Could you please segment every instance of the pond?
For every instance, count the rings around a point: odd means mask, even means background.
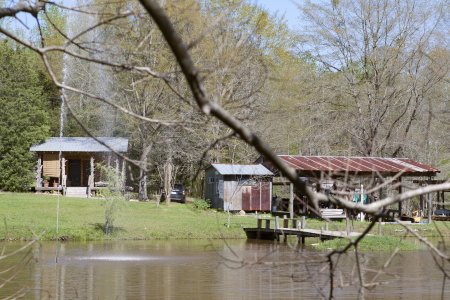
[[[33,245],[30,262],[20,268],[14,279],[0,289],[0,295],[5,297],[22,291],[27,299],[313,299],[328,294],[328,271],[323,252],[317,252],[308,247],[299,249],[280,243],[239,240],[225,241],[179,240],[175,241],[142,241],[41,243]],[[443,278],[428,251],[400,252],[392,261],[388,269],[377,277],[375,289],[364,292],[368,299],[429,299],[440,298]],[[353,253],[341,258],[339,268],[335,276],[337,284],[344,286],[335,288],[335,294],[338,299],[355,299],[357,294],[356,285],[348,285],[358,281]],[[389,259],[390,253],[371,253],[362,255],[362,264],[367,282],[373,278],[377,270]],[[2,270],[23,261],[22,256],[16,255],[12,258],[2,260]],[[14,243],[3,243],[6,253],[16,249],[22,244]]]

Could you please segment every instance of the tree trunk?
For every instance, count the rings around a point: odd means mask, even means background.
[[[141,168],[140,173],[139,188],[138,197],[139,201],[146,201],[148,200],[147,187],[147,176]]]

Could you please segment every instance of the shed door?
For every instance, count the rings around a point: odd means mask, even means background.
[[[251,210],[268,211],[270,211],[270,182],[259,181],[256,185],[252,186],[251,195]]]
[[[248,211],[252,210],[251,205],[251,200],[252,190],[250,186],[243,186],[241,187],[242,203],[242,210],[247,211]]]
[[[252,186],[251,191],[251,210],[260,210],[260,203],[261,199],[260,188],[260,183],[259,181],[256,185]]]
[[[261,191],[262,199],[261,204],[262,202],[261,210],[264,211],[270,211],[271,209],[271,205],[270,182],[261,182]]]

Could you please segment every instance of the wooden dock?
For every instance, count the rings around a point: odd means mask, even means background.
[[[305,244],[305,237],[313,237],[318,238],[321,240],[326,240],[338,238],[355,238],[362,234],[357,232],[335,231],[331,231],[326,228],[324,230],[318,229],[305,229],[305,218],[300,219],[291,219],[285,218],[281,219],[277,217],[276,218],[266,219],[257,219],[257,228],[244,228],[248,239],[279,240],[281,235],[285,241],[287,236],[292,235],[297,236],[299,240],[303,244]]]

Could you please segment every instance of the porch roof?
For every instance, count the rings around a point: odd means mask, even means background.
[[[122,153],[127,152],[128,148],[128,139],[124,138],[110,137],[97,137],[97,139],[109,147],[103,145],[91,137],[54,137],[48,139],[43,143],[37,145],[33,145],[30,149],[30,151],[35,152],[104,152],[118,152]],[[111,149],[107,148],[110,147]]]

